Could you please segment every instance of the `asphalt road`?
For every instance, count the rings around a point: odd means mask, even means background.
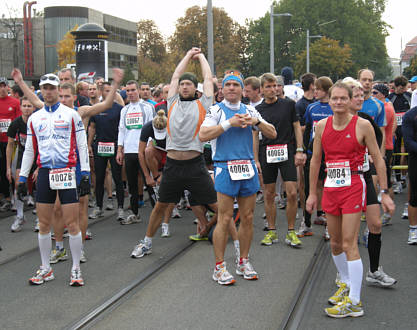
[[[103,314],[91,327],[98,329],[234,329],[277,329],[287,314],[290,304],[318,244],[322,238],[323,226],[314,226],[314,236],[303,239],[302,249],[289,248],[284,242],[286,226],[284,211],[278,211],[279,243],[266,247],[259,244],[263,236],[261,216],[264,205],[257,205],[254,228],[254,238],[250,254],[252,262],[260,277],[259,281],[248,281],[238,278],[235,286],[225,287],[216,284],[211,278],[214,262],[213,249],[209,242],[197,242],[133,291],[109,312]],[[26,211],[28,222],[22,232],[10,233],[11,217],[0,219],[0,243],[4,250],[0,252],[0,279],[2,283],[0,298],[0,329],[56,329],[68,327],[114,295],[165,259],[171,253],[187,245],[189,235],[195,232],[193,212],[181,210],[182,219],[172,219],[170,228],[172,237],[160,239],[158,231],[153,243],[153,253],[141,259],[133,259],[129,257],[134,245],[144,236],[148,217],[151,210],[149,204],[140,210],[144,222],[122,227],[115,219],[114,212],[106,212],[106,217],[92,224],[93,240],[86,242],[88,262],[82,265],[83,274],[86,285],[80,289],[68,286],[71,265],[71,261],[60,262],[53,267],[56,279],[43,285],[34,287],[27,284],[29,278],[40,265],[40,257],[37,248],[37,236],[32,230],[32,214]],[[323,311],[328,297],[336,290],[334,284],[335,270],[329,256],[321,271],[320,280],[314,286],[313,294],[299,328],[308,329],[346,328],[354,326],[359,329],[393,328],[412,329],[415,322],[413,300],[417,292],[413,275],[417,272],[415,246],[406,245],[408,222],[399,218],[407,193],[397,196],[397,212],[391,227],[384,227],[381,263],[387,273],[399,279],[395,288],[385,289],[363,286],[362,296],[366,316],[356,319],[335,320],[326,317]],[[225,255],[229,270],[234,272],[233,249],[230,242]],[[368,267],[368,258],[366,248],[361,247],[365,271]]]

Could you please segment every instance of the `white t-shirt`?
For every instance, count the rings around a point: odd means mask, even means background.
[[[412,94],[411,103],[410,107],[413,108],[417,106],[417,89],[415,90],[414,90]]]
[[[300,88],[294,85],[285,85],[284,88],[284,95],[289,98],[296,102],[302,98],[304,94],[304,91]]]

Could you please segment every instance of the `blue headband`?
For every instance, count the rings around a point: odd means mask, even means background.
[[[230,74],[231,75],[226,76],[223,80],[222,85],[223,88],[225,84],[225,83],[230,80],[232,80],[236,81],[240,84],[243,89],[243,86],[244,88],[242,79],[238,76]]]

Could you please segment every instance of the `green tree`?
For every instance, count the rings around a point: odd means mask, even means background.
[[[222,8],[213,7],[213,24],[214,46],[214,56],[215,70],[219,76],[227,69],[234,68],[245,72],[246,56],[246,28],[233,21]],[[193,6],[187,9],[185,15],[177,20],[176,29],[174,33],[169,40],[169,47],[177,63],[191,47],[200,47],[203,53],[207,55],[207,12],[206,7]]]
[[[342,47],[340,46],[338,41],[323,37],[312,44],[310,48],[310,71],[314,72],[318,76],[329,76],[334,81],[349,74],[349,71],[352,66],[351,53],[350,47],[346,44]],[[295,68],[295,72],[296,76],[299,76],[306,72],[306,50],[305,50],[296,55]]]
[[[58,66],[61,68],[66,67],[67,64],[71,64],[75,63],[76,59],[75,48],[75,36],[71,34],[71,31],[75,31],[78,27],[78,25],[76,25],[73,29],[67,32],[64,36],[62,40],[60,40],[56,46],[56,50],[58,57]]]
[[[309,29],[312,35],[322,35],[328,38],[340,41],[341,45],[348,44],[352,51],[352,65],[347,74],[355,76],[358,69],[368,67],[376,72],[376,79],[382,79],[390,75],[390,70],[385,42],[388,26],[382,19],[382,15],[385,9],[386,0],[347,0],[343,1],[325,0],[282,0],[274,5],[274,13],[284,13],[288,12],[292,14],[292,18],[282,17],[275,18],[274,28],[275,34],[275,66],[278,70],[289,63],[293,65],[296,60],[295,55],[306,49],[306,30]],[[249,65],[254,74],[259,74],[269,69],[269,11],[265,16],[249,23]]]
[[[137,43],[139,56],[145,57],[156,63],[161,63],[164,59],[166,55],[166,47],[164,39],[158,28],[153,20],[140,20],[138,23]]]
[[[135,77],[132,71],[132,68],[130,64],[127,64],[127,65],[124,70],[123,85],[125,85],[128,81],[133,80],[135,80]]]
[[[415,55],[410,61],[410,65],[403,70],[403,75],[405,75],[409,80],[412,77],[417,75],[417,55]]]

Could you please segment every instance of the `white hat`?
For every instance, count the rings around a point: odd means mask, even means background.
[[[60,81],[59,80],[58,76],[55,75],[55,74],[49,73],[51,74],[47,74],[43,75],[40,79],[40,82],[39,86],[46,85],[44,84],[49,84],[55,86],[59,86]]]
[[[158,140],[164,140],[166,137],[166,128],[162,129],[158,129],[153,126],[155,125],[152,125],[154,133],[155,139]]]

